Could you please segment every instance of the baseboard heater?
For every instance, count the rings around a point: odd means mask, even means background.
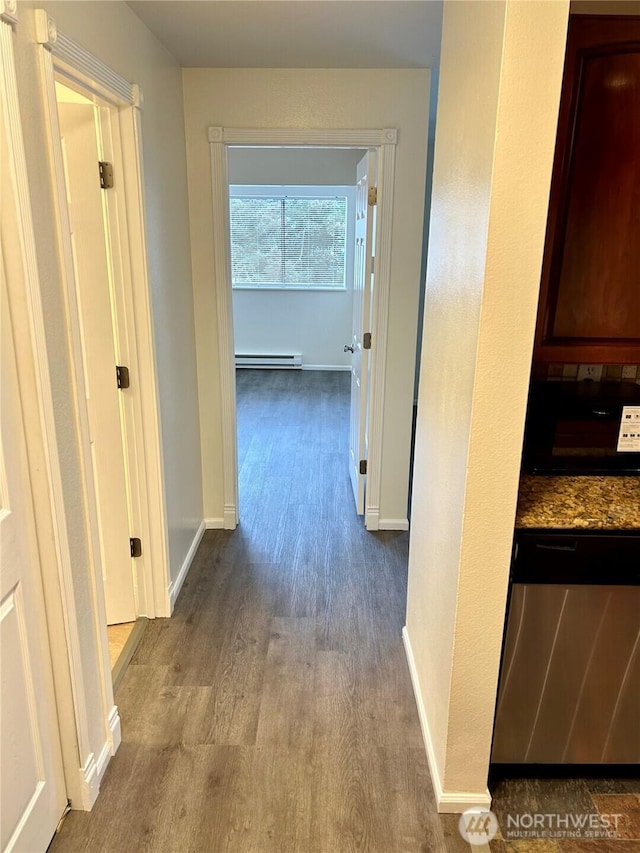
[[[300,353],[276,354],[249,354],[241,353],[235,355],[235,366],[239,368],[253,368],[272,369],[276,368],[293,369],[302,369],[302,356]]]

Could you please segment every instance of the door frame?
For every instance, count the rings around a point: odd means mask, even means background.
[[[54,20],[43,10],[35,10],[34,17],[42,88],[59,254],[59,269],[63,284],[73,387],[71,392],[78,431],[87,520],[85,533],[89,549],[88,580],[92,591],[91,624],[98,654],[91,664],[97,671],[101,689],[100,702],[105,741],[98,755],[93,754],[89,737],[89,712],[84,684],[80,622],[74,595],[74,580],[68,536],[69,523],[62,486],[50,374],[52,367],[48,359],[25,162],[20,168],[28,253],[31,257],[29,299],[43,437],[59,577],[59,600],[47,604],[60,611],[64,629],[64,651],[54,656],[54,673],[68,689],[59,694],[60,732],[68,794],[75,808],[91,809],[108,763],[120,744],[120,718],[114,701],[106,626],[106,619],[84,373],[62,150],[58,120],[55,81],[60,80],[118,110],[123,164],[121,213],[128,250],[127,265],[129,292],[115,312],[124,319],[121,333],[128,340],[131,374],[139,377],[138,388],[126,414],[128,444],[125,462],[129,467],[139,509],[136,520],[147,558],[138,579],[139,615],[170,616],[168,539],[156,365],[146,248],[141,129],[142,94],[138,86],[125,80],[84,48],[58,31]]]
[[[210,125],[208,132],[211,164],[213,219],[213,236],[221,405],[223,464],[223,529],[235,529],[238,522],[238,477],[235,372],[229,217],[228,146],[345,148],[376,149],[378,158],[375,281],[372,304],[372,327],[371,370],[369,396],[369,430],[364,522],[367,530],[379,530],[380,501],[389,301],[391,282],[391,241],[394,195],[395,157],[397,137],[396,128],[371,129],[231,128]]]
[[[122,157],[122,193],[119,201],[120,241],[125,248],[126,292],[115,292],[118,338],[127,342],[130,374],[138,378],[135,395],[126,395],[125,418],[128,438],[125,462],[129,472],[135,507],[132,525],[143,542],[143,564],[138,576],[138,616],[170,616],[168,543],[156,365],[144,226],[145,222],[141,135],[142,92],[138,86],[127,81],[79,45],[58,31],[52,18],[39,9],[36,13],[36,38],[41,47],[41,63],[52,172],[56,197],[57,228],[65,290],[80,434],[84,457],[84,474],[90,494],[89,499],[94,552],[98,546],[95,488],[91,471],[91,455],[80,330],[81,326],[76,293],[73,257],[55,84],[56,79],[118,111]],[[95,554],[96,566],[101,561]]]

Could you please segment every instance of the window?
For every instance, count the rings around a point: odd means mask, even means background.
[[[249,187],[231,186],[230,191],[230,221],[232,284],[234,288],[346,290],[347,285],[347,241],[350,187]]]

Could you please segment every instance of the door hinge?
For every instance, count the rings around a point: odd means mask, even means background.
[[[126,389],[130,387],[130,380],[129,371],[128,367],[124,366],[116,366],[116,370],[117,386],[120,389]]]
[[[360,460],[359,465],[359,472],[362,476],[367,474],[367,460]]]
[[[377,193],[378,195],[377,187],[370,187],[368,190],[368,205],[373,206],[377,205]]]
[[[103,189],[108,189],[114,187],[113,172],[113,167],[111,163],[104,161],[99,161],[98,166],[99,164],[100,187]]]
[[[59,834],[65,819],[72,809],[72,801],[69,799],[67,799],[67,802],[56,828],[55,834]]]
[[[142,552],[142,547],[140,538],[130,538],[130,553],[132,558],[137,558],[141,556]]]
[[[363,336],[363,349],[371,349],[372,336],[372,332],[365,332]]]

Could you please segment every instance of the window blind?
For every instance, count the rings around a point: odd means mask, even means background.
[[[344,289],[346,285],[346,231],[347,197],[274,197],[244,196],[230,198],[230,216],[232,281],[233,287],[327,288]]]

